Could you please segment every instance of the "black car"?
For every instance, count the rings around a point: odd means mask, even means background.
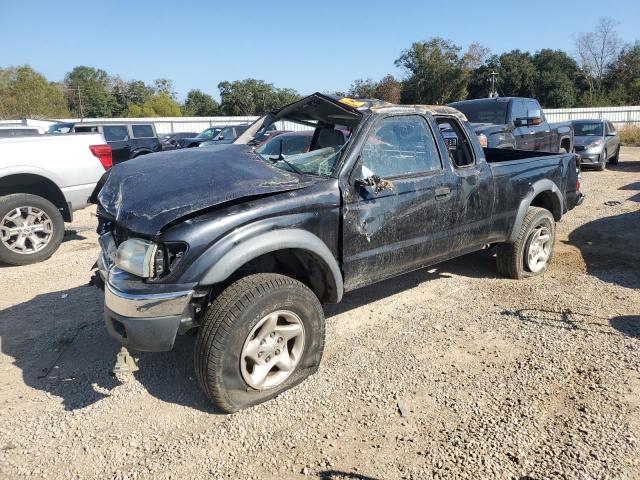
[[[224,127],[218,126],[213,126],[206,129],[196,136],[178,139],[176,143],[176,148],[191,148],[199,146],[203,142],[212,140],[216,138],[220,133]]]
[[[200,142],[199,146],[202,147],[214,145],[227,144],[231,143],[249,128],[249,125],[232,125],[224,128],[219,132],[217,136],[212,139],[206,141]]]
[[[195,132],[170,132],[172,133],[161,134],[159,137],[160,143],[161,141],[163,151],[176,149],[178,140],[185,138],[191,138],[197,135]]]
[[[102,133],[106,141],[112,148],[112,157],[114,165],[142,155],[162,151],[162,146],[156,134],[154,125],[150,123],[92,122],[63,122],[52,125],[48,130],[48,134],[85,133]]]

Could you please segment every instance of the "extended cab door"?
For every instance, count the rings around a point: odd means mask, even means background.
[[[364,136],[356,162],[343,189],[343,226],[342,233],[343,267],[346,290],[351,289],[419,267],[440,256],[448,250],[448,232],[457,196],[456,185],[451,171],[444,166],[445,152],[435,138],[436,127],[431,115],[412,114],[399,115],[381,115],[370,127]]]
[[[102,128],[105,139],[112,149],[113,165],[129,160],[131,151],[129,143],[129,132],[126,124],[120,125],[103,125]]]
[[[533,146],[532,150],[539,151],[548,152],[552,151],[552,146],[551,144],[552,136],[549,123],[547,122],[540,105],[536,100],[529,100],[526,102],[527,106],[527,117],[529,120],[529,130],[533,135]]]

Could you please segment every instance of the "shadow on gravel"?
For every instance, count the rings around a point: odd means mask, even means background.
[[[440,278],[449,278],[455,275],[473,278],[500,278],[497,273],[495,258],[492,251],[485,250],[467,255],[430,267],[424,268],[362,288],[346,293],[340,304],[326,304],[324,308],[326,317],[337,315],[415,287],[422,283]]]
[[[376,478],[356,473],[339,471],[333,470],[327,470],[319,473],[318,477],[323,480],[339,480],[343,479],[364,480],[376,480]]]
[[[513,317],[525,323],[571,331],[579,331],[594,334],[611,335],[615,336],[619,334],[612,331],[609,326],[626,336],[634,338],[640,338],[640,316],[631,315],[629,316],[620,316],[609,319],[584,312],[575,312],[568,310],[558,311],[538,309],[521,309],[517,310],[507,310],[500,312],[504,315]]]
[[[84,286],[36,296],[31,300],[0,311],[0,351],[13,358],[13,364],[22,370],[23,380],[29,387],[47,392],[62,399],[65,410],[81,409],[109,396],[109,391],[121,383],[111,374],[119,347],[108,335],[102,319],[103,303],[101,292],[94,287]],[[195,379],[192,364],[192,337],[178,337],[174,351],[159,353],[131,353],[138,359],[139,371],[133,374],[150,394],[166,402],[175,403],[211,412],[213,409],[199,388]],[[17,396],[15,401],[21,401]]]
[[[626,161],[622,160],[616,165],[607,165],[606,168],[607,170],[616,171],[620,171],[635,172],[640,171],[640,161]]]
[[[630,288],[640,288],[640,251],[637,247],[638,235],[640,231],[640,211],[634,211],[615,216],[601,218],[583,225],[570,233],[567,243],[576,247],[580,250],[587,267],[588,273],[606,282],[615,284]]]
[[[640,338],[640,316],[629,315],[631,316],[621,316],[615,317],[610,320],[610,326],[627,336],[634,338]]]
[[[85,407],[105,397],[107,391],[119,384],[109,373],[117,349],[104,335],[102,321],[102,302],[95,288],[83,287],[76,288],[40,295],[31,300],[0,311],[0,328],[1,352],[13,358],[14,365],[21,369],[24,383],[33,388],[45,391],[61,398],[65,409],[72,410]]]

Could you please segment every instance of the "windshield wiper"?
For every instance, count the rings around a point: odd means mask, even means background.
[[[296,173],[302,175],[305,173],[302,171],[297,167],[282,156],[275,159],[272,159],[275,163],[279,161],[283,162],[288,166]]]

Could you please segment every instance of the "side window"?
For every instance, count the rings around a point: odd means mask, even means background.
[[[514,120],[519,119],[523,119],[527,117],[527,108],[525,102],[518,100],[514,100],[512,104],[511,111],[511,119]]]
[[[534,113],[538,113],[544,120],[543,112],[541,107],[537,101],[528,101],[527,104],[527,117],[531,117]]]
[[[385,118],[378,122],[368,137],[362,151],[362,179],[375,175],[386,178],[419,173],[424,173],[441,169],[441,162],[434,138],[424,118],[417,115],[409,115]]]
[[[99,131],[99,127],[97,126],[76,126],[74,130],[77,133],[87,133],[89,132],[94,133],[98,133]]]
[[[151,138],[155,136],[153,129],[151,125],[132,125],[132,133],[134,138]]]
[[[608,129],[608,133],[612,134],[616,134],[616,131],[614,126],[611,122],[607,122]]]
[[[442,136],[445,141],[451,162],[457,168],[465,167],[474,165],[475,161],[472,151],[472,147],[468,144],[468,138],[457,120],[444,118],[435,118]]]
[[[128,133],[126,125],[103,125],[103,131],[106,141],[122,141],[128,139]]]

